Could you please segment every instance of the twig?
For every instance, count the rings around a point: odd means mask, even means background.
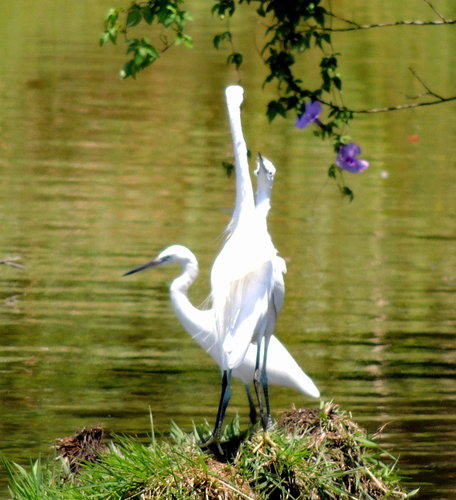
[[[434,6],[434,5],[429,2],[429,0],[423,0],[440,18],[442,21],[446,21],[446,20]]]
[[[377,28],[392,27],[404,25],[411,26],[436,26],[456,24],[456,19],[443,19],[430,21],[410,20],[405,20],[387,23],[367,24],[361,25],[349,20],[340,17],[330,13],[328,14],[344,22],[352,25],[353,26],[342,28],[320,27],[313,28],[317,30],[328,32],[344,32]]]
[[[428,95],[431,95],[435,97],[440,100],[441,100],[445,99],[441,96],[432,91],[416,73],[411,66],[409,69],[415,78],[419,81],[426,91]]]
[[[329,16],[342,21],[348,24],[350,24],[357,28],[360,26],[359,24],[352,20],[344,18],[333,13],[332,11],[328,11],[327,14]]]
[[[410,109],[425,106],[439,104],[456,100],[456,95],[448,98],[440,98],[436,100],[432,101],[418,103],[414,103],[402,105],[387,107],[378,108],[362,109],[358,110],[345,107],[338,106],[320,99],[319,99],[321,103],[326,105],[335,110],[340,111],[347,111],[356,114],[378,113],[383,112],[397,111],[406,109]]]
[[[20,259],[19,255],[14,257],[12,257],[1,259],[0,261],[0,265],[2,264],[10,266],[15,268],[22,269],[24,268],[24,266],[16,262],[16,261]]]

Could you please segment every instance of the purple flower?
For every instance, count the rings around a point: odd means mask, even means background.
[[[322,109],[321,103],[318,101],[308,101],[305,105],[305,112],[299,117],[295,123],[295,127],[302,129],[308,125],[313,122],[320,123],[318,119]]]
[[[361,154],[361,150],[358,144],[353,142],[348,144],[340,146],[336,160],[337,166],[344,170],[348,171],[352,173],[359,173],[363,171],[369,167],[368,161],[359,159],[356,157]]]

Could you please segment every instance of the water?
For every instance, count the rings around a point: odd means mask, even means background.
[[[102,422],[108,431],[144,436],[150,431],[149,407],[152,411],[157,432],[168,433],[171,419],[188,429],[191,421],[213,420],[219,392],[219,373],[179,325],[169,306],[168,285],[176,271],[168,267],[122,279],[123,272],[145,261],[172,242],[190,246],[200,260],[201,274],[190,293],[194,303],[201,303],[208,294],[208,273],[233,203],[233,183],[224,176],[220,163],[231,158],[231,146],[223,99],[223,88],[238,78],[209,44],[215,29],[202,1],[196,4],[192,30],[197,50],[173,49],[152,69],[132,81],[120,81],[116,75],[123,61],[123,46],[102,48],[96,46],[103,16],[112,2],[44,2],[34,6],[22,1],[1,5],[2,48],[0,94],[0,258],[18,256],[25,269],[0,265],[0,450],[9,458],[23,464],[40,454],[48,455],[55,438],[65,436],[84,426]],[[455,232],[455,127],[454,104],[359,118],[350,131],[372,165],[363,175],[345,177],[357,197],[351,205],[340,199],[334,185],[327,182],[325,172],[333,157],[329,147],[314,139],[310,131],[294,129],[291,118],[268,124],[263,111],[273,89],[260,89],[264,72],[254,50],[242,75],[246,93],[243,124],[250,149],[268,155],[278,167],[269,226],[275,242],[288,264],[286,303],[276,332],[321,390],[324,398],[336,401],[372,432],[385,424],[381,442],[399,458],[410,488],[421,486],[421,498],[454,498],[456,385],[454,290],[456,283]],[[455,77],[454,28],[406,28],[339,35],[336,41],[344,55],[342,69],[347,79],[346,101],[360,107],[400,103],[424,90],[407,69],[410,65],[438,94],[453,95]],[[413,17],[414,2],[390,3],[388,9],[353,10],[362,22]],[[272,402],[275,413],[294,404],[311,406],[319,404],[289,390],[272,388]],[[244,19],[232,25],[241,47],[251,47],[256,21],[243,8]],[[248,410],[240,385],[236,385],[228,417],[238,411],[246,423]],[[451,1],[438,6],[449,18],[456,15]],[[423,6],[420,18],[434,18]]]

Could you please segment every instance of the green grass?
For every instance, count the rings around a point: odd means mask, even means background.
[[[67,458],[47,463],[37,460],[28,469],[3,460],[10,482],[11,498],[15,500],[148,499],[353,499],[404,498],[412,496],[416,491],[407,493],[401,488],[394,458],[381,449],[375,441],[344,412],[331,403],[322,403],[320,409],[294,409],[284,413],[268,434],[250,431],[241,433],[238,418],[225,427],[223,439],[224,456],[220,456],[215,447],[205,451],[198,445],[212,435],[208,424],[197,427],[189,435],[173,424],[169,440],[156,441],[152,431],[151,444],[147,446],[129,437],[116,437],[93,462],[72,461]],[[94,458],[93,447],[89,455]]]

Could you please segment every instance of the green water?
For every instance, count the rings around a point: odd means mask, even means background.
[[[122,272],[149,259],[170,243],[189,245],[200,261],[201,275],[191,290],[192,301],[200,304],[207,295],[209,270],[233,204],[233,180],[225,177],[220,164],[232,156],[222,90],[238,78],[209,43],[215,31],[205,2],[195,2],[192,30],[197,50],[173,49],[157,65],[134,80],[122,81],[117,76],[123,60],[123,46],[98,48],[102,17],[113,2],[21,1],[0,4],[1,41],[0,86],[0,259],[17,256],[24,269],[0,265],[0,451],[18,463],[48,453],[55,438],[65,436],[84,426],[101,422],[109,432],[147,435],[151,407],[157,432],[168,433],[171,419],[187,429],[194,422],[214,419],[219,393],[219,371],[179,325],[169,305],[168,285],[176,270],[167,267],[122,279]],[[253,45],[261,30],[244,8],[245,17],[232,25],[240,47],[251,50],[242,76],[246,99],[243,114],[245,133],[251,151],[265,153],[277,167],[269,226],[275,243],[288,265],[286,301],[276,332],[320,389],[324,398],[336,401],[372,432],[387,422],[381,442],[400,458],[410,487],[422,486],[422,497],[451,498],[455,493],[456,340],[455,312],[456,259],[455,236],[455,104],[359,117],[350,131],[372,166],[364,174],[345,176],[357,199],[348,205],[325,176],[333,157],[329,146],[293,126],[293,118],[268,124],[263,111],[273,89],[261,89],[264,72]],[[456,75],[455,28],[399,28],[338,35],[335,42],[344,55],[342,71],[346,79],[345,101],[357,107],[399,104],[424,91],[408,69],[410,65],[439,95],[454,95]],[[365,2],[346,0],[344,13],[368,22],[413,17],[416,3],[387,1],[365,8]],[[288,389],[272,388],[274,413],[291,406],[319,404]],[[238,411],[246,423],[248,410],[241,386],[236,385],[227,417]],[[439,1],[439,9],[449,17],[456,17],[453,1]],[[418,17],[429,20],[436,15],[423,3]]]

